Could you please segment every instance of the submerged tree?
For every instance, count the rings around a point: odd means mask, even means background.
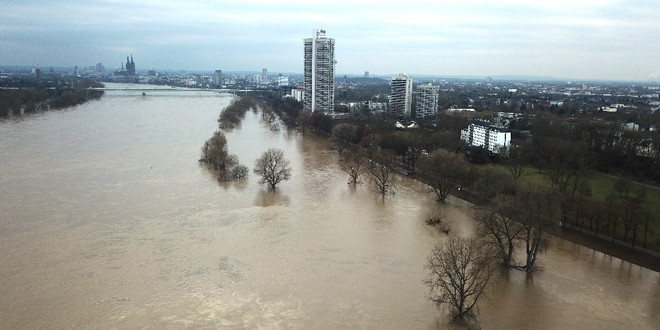
[[[345,152],[340,164],[342,171],[348,174],[350,178],[349,183],[355,185],[360,182],[359,181],[360,176],[364,174],[368,165],[367,160],[364,155],[360,150],[358,150]]]
[[[267,183],[271,189],[275,190],[277,185],[282,181],[290,178],[291,173],[290,162],[285,158],[282,150],[274,148],[270,148],[262,154],[262,156],[255,161],[255,165],[254,172],[262,177],[259,182],[262,184]]]
[[[215,169],[219,169],[228,155],[227,146],[227,141],[225,136],[223,132],[219,131],[215,131],[212,137],[206,141],[202,148],[202,152],[201,157],[199,161],[206,163],[210,165]]]
[[[419,165],[420,172],[424,181],[436,194],[439,201],[444,201],[452,190],[461,182],[463,173],[468,164],[457,155],[441,149],[438,149],[422,159]]]
[[[394,156],[391,152],[383,151],[377,151],[372,154],[372,158],[367,168],[367,172],[376,189],[383,197],[394,188],[392,163],[394,162]]]
[[[491,259],[488,253],[479,242],[473,239],[456,238],[450,240],[445,244],[438,244],[432,251],[427,263],[428,275],[424,282],[430,289],[430,299],[440,306],[448,306],[454,321],[470,319],[475,316],[477,302],[484,292],[494,269],[491,264]]]
[[[537,186],[533,186],[522,185],[516,193],[515,201],[513,206],[517,219],[521,224],[523,228],[521,236],[525,244],[526,262],[523,268],[528,272],[532,272],[536,264],[538,252],[544,249],[547,241],[543,235],[548,226],[552,224],[551,217],[553,210],[553,200],[555,200],[552,191]]]
[[[227,148],[227,141],[225,135],[220,131],[216,131],[212,137],[206,141],[202,148],[202,153],[199,161],[210,165],[213,169],[218,171],[218,181],[228,181],[236,178],[233,173],[236,166],[240,166],[237,155],[229,154]]]
[[[524,228],[513,216],[516,211],[513,206],[513,197],[501,194],[494,199],[490,206],[483,207],[479,211],[476,218],[479,228],[480,233],[484,236],[487,244],[492,245],[499,256],[504,267],[514,267],[513,256],[514,250],[520,238]]]
[[[242,180],[246,178],[249,172],[249,170],[247,166],[240,164],[239,164],[232,168],[232,169],[230,173],[230,177],[235,180]]]
[[[349,144],[353,144],[357,143],[358,135],[358,127],[352,124],[345,123],[341,123],[336,125],[332,128],[331,137],[331,149],[338,151],[341,155],[346,148]]]
[[[245,116],[246,112],[251,108],[256,108],[257,104],[255,99],[250,96],[244,96],[233,100],[231,104],[224,109],[221,113],[218,120],[219,124],[219,128],[224,129],[232,129],[239,125],[241,121]]]

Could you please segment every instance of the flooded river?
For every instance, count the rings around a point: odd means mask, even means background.
[[[13,329],[40,328],[59,329],[82,328],[211,328],[424,329],[447,328],[446,316],[427,299],[424,264],[433,245],[448,238],[423,223],[428,214],[440,214],[451,226],[450,236],[473,235],[472,206],[456,198],[439,205],[423,185],[398,176],[396,193],[383,199],[366,184],[354,188],[346,184],[349,178],[339,170],[337,155],[329,149],[324,138],[271,130],[250,112],[240,127],[227,133],[229,151],[250,168],[263,151],[271,147],[281,148],[292,164],[293,178],[280,184],[277,192],[267,192],[252,172],[244,183],[219,184],[211,173],[197,162],[202,144],[217,127],[217,115],[232,97],[207,91],[153,91],[142,97],[141,91],[108,91],[102,99],[62,111],[55,111],[0,122],[0,327]],[[558,239],[552,239],[550,250],[539,257],[543,270],[530,277],[519,271],[499,275],[481,304],[479,319],[483,329],[652,329],[660,324],[660,274]]]

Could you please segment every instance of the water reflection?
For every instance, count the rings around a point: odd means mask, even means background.
[[[274,205],[281,206],[289,206],[290,202],[289,197],[280,192],[276,190],[265,189],[259,191],[255,199],[255,205],[263,207],[276,206]]]

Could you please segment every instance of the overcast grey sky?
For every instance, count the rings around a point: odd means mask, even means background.
[[[133,54],[138,70],[243,70],[258,71],[265,67],[271,72],[302,72],[303,38],[310,37],[315,28],[325,28],[328,36],[336,39],[337,73],[360,74],[366,71],[379,75],[402,72],[412,74],[487,76],[492,75],[534,75],[577,79],[634,80],[660,79],[660,0],[500,0],[425,1],[411,0],[385,1],[292,1],[240,0],[236,1],[124,0],[0,0],[0,65],[87,66],[101,62],[109,69],[117,69],[129,54]]]

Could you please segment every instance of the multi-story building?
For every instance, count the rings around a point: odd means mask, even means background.
[[[261,82],[263,83],[267,83],[268,81],[268,73],[267,68],[263,68],[262,70],[261,77]]]
[[[412,91],[413,79],[404,74],[400,74],[400,75],[393,77],[391,81],[391,90],[389,102],[389,115],[394,117],[399,116],[403,116],[408,118],[411,116],[412,98]]]
[[[222,70],[215,70],[213,78],[213,84],[217,86],[221,86],[222,84]]]
[[[302,102],[303,98],[303,90],[299,89],[292,89],[291,92],[291,97],[297,101],[300,102]]]
[[[333,112],[334,108],[334,67],[335,63],[334,56],[334,39],[326,37],[325,30],[318,29],[314,33],[314,37],[304,39],[304,86],[303,109],[311,111]]]
[[[496,126],[486,121],[474,120],[469,126],[461,131],[461,139],[467,142],[468,147],[482,147],[492,153],[496,154],[500,152],[503,147],[506,151],[510,147],[511,137],[510,131],[504,128]]]
[[[435,116],[437,110],[438,104],[438,97],[439,87],[437,86],[433,86],[431,82],[418,85],[417,89],[416,118],[422,118]]]
[[[279,74],[276,79],[276,83],[278,87],[289,86],[289,77],[281,74]]]

